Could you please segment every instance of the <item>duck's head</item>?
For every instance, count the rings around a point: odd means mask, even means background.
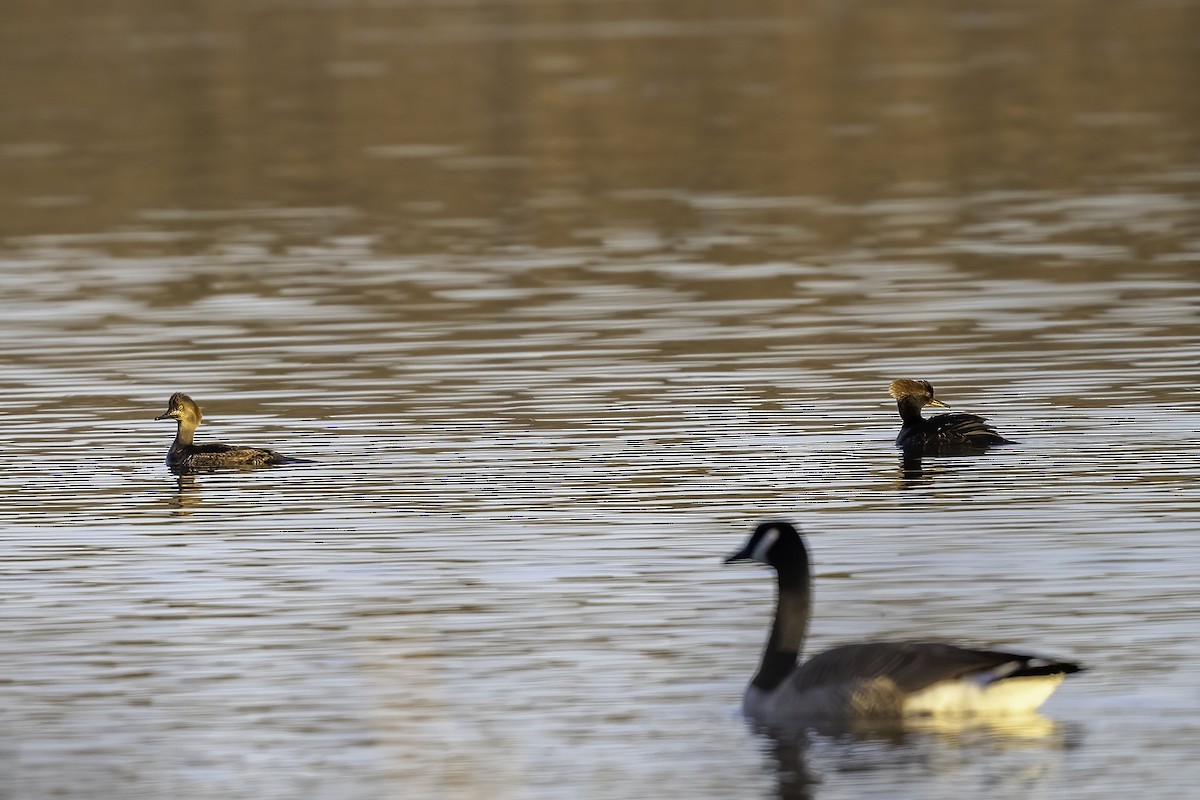
[[[156,420],[173,419],[182,423],[190,423],[193,427],[199,424],[202,419],[202,413],[200,408],[190,397],[178,391],[169,398],[167,412],[155,418]]]
[[[944,408],[950,407],[934,397],[934,390],[929,381],[905,379],[898,379],[891,382],[889,386],[889,395],[899,402],[908,399],[919,401],[922,407],[927,406],[932,406]]]

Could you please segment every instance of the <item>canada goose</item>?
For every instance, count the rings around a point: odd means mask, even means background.
[[[177,421],[177,432],[166,458],[167,465],[177,472],[222,468],[241,468],[281,464],[293,461],[270,449],[219,444],[193,445],[193,435],[203,416],[200,407],[186,394],[178,392],[170,397],[167,411],[155,420],[173,419]]]
[[[945,408],[950,407],[934,397],[934,389],[928,381],[920,380],[899,379],[891,382],[888,393],[896,400],[902,423],[902,427],[895,444],[909,454],[951,454],[978,453],[993,445],[1012,444],[995,430],[983,417],[963,413],[941,414],[924,420],[920,410],[926,406]]]
[[[785,521],[771,521],[760,524],[742,549],[724,562],[755,561],[774,567],[779,581],[776,617],[758,670],[744,693],[743,710],[747,716],[766,725],[793,722],[801,718],[831,719],[881,719],[918,715],[1031,713],[1048,698],[1066,675],[1081,670],[1077,664],[1021,654],[968,649],[934,642],[874,642],[838,646],[798,663],[810,618],[811,588],[808,554],[798,529]]]

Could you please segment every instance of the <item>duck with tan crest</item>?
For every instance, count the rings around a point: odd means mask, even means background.
[[[264,448],[218,444],[208,444],[198,445],[193,443],[193,434],[203,417],[200,407],[186,394],[178,392],[170,397],[167,411],[154,419],[159,420],[172,419],[177,422],[176,436],[167,454],[166,463],[174,472],[187,472],[229,468],[240,469],[276,465],[300,461],[285,457],[272,450]]]
[[[929,641],[879,641],[842,645],[800,660],[811,613],[811,581],[808,553],[799,531],[785,520],[760,523],[742,549],[724,562],[756,561],[776,570],[778,589],[776,615],[760,665],[743,696],[743,712],[751,719],[770,728],[805,722],[899,720],[910,717],[1032,714],[1054,691],[1067,675],[1083,669],[1077,664],[1029,654],[974,649]]]
[[[888,393],[896,400],[903,426],[896,440],[896,446],[902,448],[906,455],[960,455],[981,453],[993,446],[1014,443],[999,434],[983,417],[965,413],[953,413],[936,415],[926,419],[922,417],[922,408],[929,406],[949,409],[948,405],[935,398],[933,386],[925,380],[898,379],[891,382]]]

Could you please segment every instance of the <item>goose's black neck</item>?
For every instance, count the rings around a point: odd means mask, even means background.
[[[903,396],[897,400],[898,411],[905,426],[919,425],[923,419],[921,413],[923,405],[921,400],[912,396]]]
[[[811,606],[811,591],[808,565],[806,561],[800,565],[778,569],[778,593],[776,615],[760,666],[752,681],[752,685],[760,690],[769,691],[775,688],[795,669],[805,641]]]

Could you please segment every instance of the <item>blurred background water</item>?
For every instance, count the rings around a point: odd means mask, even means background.
[[[1183,798],[1200,782],[1197,570],[1200,252],[1200,4],[1193,2],[626,2],[622,0],[260,0],[168,5],[140,0],[73,7],[17,0],[0,28],[0,576],[0,797],[376,798],[901,797],[1101,798],[1141,793]],[[809,534],[818,580],[811,650],[864,637],[932,637],[1039,651],[1087,663],[1046,706],[1043,723],[775,741],[750,731],[736,710],[770,623],[769,574],[718,563],[766,515],[797,519]],[[950,405],[988,416],[1019,447],[905,468],[891,444],[899,425],[885,386],[894,377],[928,378]],[[266,445],[315,463],[249,473],[172,476],[162,463],[173,429],[154,421],[173,391],[188,391],[207,412],[198,439]]]

